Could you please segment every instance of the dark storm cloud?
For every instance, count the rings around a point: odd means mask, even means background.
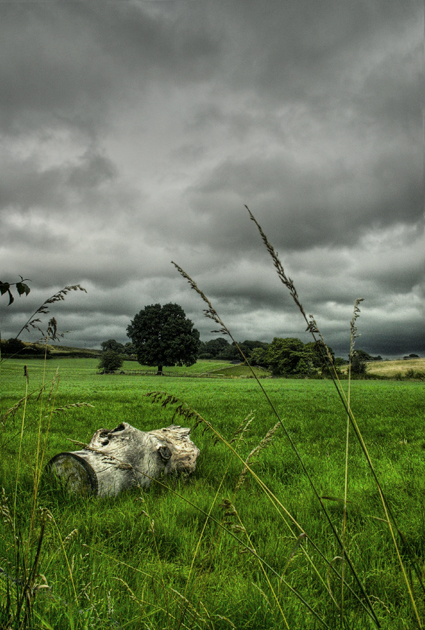
[[[124,106],[130,91],[148,87],[149,83],[163,78],[181,81],[186,77],[191,80],[201,77],[213,62],[216,45],[205,27],[195,30],[188,26],[186,20],[164,19],[164,15],[151,16],[143,4],[138,7],[129,3],[109,3],[107,7],[100,3],[28,3],[2,4],[2,32],[6,33],[0,46],[3,60],[0,71],[1,90],[0,105],[3,115],[3,130],[14,133],[42,125],[52,126],[63,124],[93,132],[103,123],[112,103]]]
[[[27,210],[32,207],[41,207],[48,210],[54,208],[59,212],[70,204],[68,198],[70,192],[82,195],[87,191],[93,190],[114,177],[116,172],[115,168],[110,160],[101,155],[92,152],[88,152],[81,157],[77,164],[66,164],[45,169],[40,168],[34,160],[9,160],[4,167],[0,176],[0,208],[12,207]]]
[[[255,227],[248,219],[244,204],[250,206],[293,277],[306,309],[314,313],[332,342],[343,348],[355,298],[365,296],[364,343],[377,354],[421,346],[424,298],[423,175],[423,30],[422,7],[417,0],[389,0],[262,3],[252,0],[212,3],[140,2],[0,3],[0,103],[2,148],[0,186],[1,275],[13,282],[18,272],[33,278],[31,297],[2,310],[2,334],[11,335],[32,304],[65,284],[80,282],[89,286],[89,295],[73,295],[58,311],[75,344],[94,345],[111,336],[123,341],[126,323],[144,304],[174,301],[183,305],[205,337],[211,328],[202,318],[202,307],[168,262],[172,259],[186,268],[214,300],[237,337],[269,340],[276,335],[303,335],[298,316],[276,277]]]
[[[227,248],[234,237],[227,218],[230,206],[241,207],[248,198],[251,209],[257,208],[269,218],[270,228],[281,247],[292,249],[307,248],[317,245],[329,245],[353,243],[369,228],[380,228],[400,222],[417,224],[423,218],[423,196],[422,167],[414,155],[399,155],[389,156],[374,164],[368,163],[349,169],[338,163],[316,166],[314,170],[297,168],[289,159],[259,157],[224,163],[207,176],[207,181],[187,193],[189,201],[195,212],[212,216],[207,237],[217,247]],[[231,219],[234,235],[238,234],[239,244],[242,248],[246,233],[238,233],[234,224],[240,219],[235,212]],[[195,231],[194,238],[200,238],[200,231]]]
[[[419,71],[411,78],[412,71],[399,76],[400,53],[387,63],[372,60],[371,70],[370,42],[382,40],[384,45],[419,16],[420,7],[418,2],[379,2],[357,3],[355,11],[350,2],[301,2],[263,5],[256,2],[216,3],[215,8],[199,3],[180,2],[151,11],[148,3],[109,3],[107,7],[100,3],[12,3],[2,5],[2,59],[6,60],[0,73],[3,88],[1,106],[6,122],[25,120],[27,112],[35,124],[41,124],[37,114],[47,113],[50,123],[56,118],[79,125],[90,119],[93,125],[113,101],[117,104],[131,98],[129,82],[133,82],[133,90],[146,88],[150,82],[170,81],[176,84],[213,80],[215,84],[260,94],[262,99],[301,100],[321,94],[328,108],[330,97],[352,100],[358,90],[356,82],[365,82],[368,106],[376,99],[380,108],[383,102],[406,99],[406,105],[415,111],[412,97],[407,101],[406,88],[411,90]],[[361,68],[359,78],[346,67],[363,59],[368,68]],[[417,58],[409,49],[405,54],[412,57],[411,65],[417,68]],[[418,45],[422,42],[419,22],[416,27]],[[404,112],[406,107],[395,107],[395,111]],[[395,90],[395,82],[405,89]]]

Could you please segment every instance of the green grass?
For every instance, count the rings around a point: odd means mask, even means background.
[[[247,552],[236,541],[210,521],[201,540],[198,554],[193,557],[206,517],[185,499],[221,521],[225,511],[219,504],[233,496],[242,465],[221,442],[214,446],[212,435],[200,426],[191,435],[201,450],[197,471],[187,482],[170,482],[170,490],[156,485],[144,494],[136,489],[111,500],[58,495],[42,485],[37,506],[49,509],[55,520],[47,523],[38,572],[45,577],[52,590],[41,589],[35,600],[33,627],[72,628],[217,628],[276,629],[286,627],[267,580],[271,583],[290,628],[316,629],[322,626],[287,587]],[[53,406],[59,407],[83,401],[94,405],[53,415],[46,445],[45,462],[58,452],[77,449],[67,438],[88,442],[98,427],[112,428],[124,420],[141,430],[149,430],[171,424],[173,411],[151,403],[144,394],[158,388],[181,398],[203,415],[228,441],[250,411],[256,416],[238,449],[243,460],[277,421],[253,379],[204,379],[96,374],[96,359],[65,359],[29,362],[29,392],[40,388],[45,368],[48,381],[59,366],[60,384]],[[284,433],[279,428],[270,446],[261,452],[253,469],[309,535],[298,547],[287,525],[251,476],[233,501],[250,540],[239,530],[231,530],[250,546],[299,593],[331,628],[340,628],[339,614],[327,589],[339,600],[340,585],[311,543],[315,542],[330,562],[340,570],[340,550]],[[401,549],[408,571],[415,553],[422,567],[425,551],[425,437],[423,432],[424,384],[415,382],[357,381],[352,383],[351,404],[388,498],[409,546]],[[383,629],[415,628],[415,619],[393,546],[373,480],[357,442],[350,445],[347,546]],[[271,379],[263,382],[285,423],[321,495],[341,500],[344,489],[344,457],[346,418],[331,381]],[[18,524],[24,539],[29,533],[38,424],[41,417],[43,442],[47,429],[49,410],[48,391],[40,401],[31,396],[27,404],[17,500]],[[6,419],[1,436],[2,454],[0,465],[2,484],[11,505],[14,492],[19,440],[23,407]],[[24,361],[10,360],[1,365],[2,413],[25,394]],[[362,630],[375,627],[357,600],[345,590],[346,628]],[[0,541],[0,566],[13,577],[13,545],[9,528],[5,524]],[[342,501],[324,499],[336,528],[341,531]],[[223,370],[223,363],[199,362],[192,371]],[[8,583],[13,593],[14,581],[0,578],[0,602],[5,606]],[[412,577],[416,599],[422,618],[425,611],[417,581]],[[76,528],[77,532],[62,547],[58,533],[64,539]],[[190,602],[182,617],[182,595]],[[227,517],[229,529],[237,517]],[[360,593],[349,573],[348,582]],[[36,540],[39,524],[32,533]]]

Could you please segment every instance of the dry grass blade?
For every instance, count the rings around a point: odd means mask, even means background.
[[[340,606],[337,602],[332,590],[331,581],[330,571],[330,567],[328,567],[327,576],[327,583],[328,591],[337,608],[341,610]],[[339,556],[335,556],[331,562],[331,565],[334,565],[337,561],[339,562],[343,562],[343,557]]]
[[[423,628],[413,594],[395,537],[391,521],[399,532],[395,516],[385,496],[362,435],[343,391],[338,381],[338,377],[335,371],[329,371],[338,394],[359,442],[375,481],[384,511],[387,518],[391,535],[412,605],[419,628]],[[272,258],[276,270],[281,281],[289,290],[303,317],[307,324],[307,329],[315,340],[318,333],[325,346],[324,342],[313,316],[308,319],[300,302],[292,280],[287,277],[276,253],[259,224],[247,206],[245,206],[249,213],[251,219],[256,225],[263,241]],[[324,512],[336,538],[341,546],[342,552],[366,598],[371,611],[378,626],[380,626],[370,601],[362,587],[344,546],[343,542],[332,523],[325,507],[319,496],[317,495],[321,503]],[[363,298],[359,298],[355,304],[354,316],[352,322],[352,329],[356,335],[355,322],[360,311],[358,306]],[[424,594],[425,588],[422,579],[422,571],[415,561],[414,568]]]
[[[39,330],[42,334],[43,338],[49,337],[49,335],[42,330],[38,325],[41,321],[38,315],[44,315],[49,313],[49,306],[59,301],[63,301],[68,293],[72,291],[82,291],[87,293],[86,289],[77,284],[66,286],[46,300],[41,306],[37,308],[17,334],[15,338],[18,338],[24,330],[30,331],[30,328]],[[58,340],[60,335],[57,332],[57,322],[53,317],[48,324],[48,331],[51,339]]]
[[[55,409],[51,412],[53,414],[66,413],[68,410],[76,408],[80,408],[85,407],[94,408],[94,405],[91,404],[86,402],[76,402],[78,403],[69,404],[62,407],[59,407]],[[50,416],[45,416],[48,417]]]
[[[269,446],[273,439],[277,431],[281,425],[278,421],[267,433],[265,437],[261,441],[249,454],[246,460],[245,465],[239,477],[236,487],[237,492],[243,485],[245,481],[246,476],[248,472],[248,465],[252,465],[252,460],[263,450]]]
[[[290,564],[294,557],[295,557],[296,553],[301,546],[304,541],[308,539],[307,533],[303,533],[298,536],[298,537],[294,546],[289,556],[282,573],[284,576]],[[328,568],[330,571],[330,564]]]
[[[161,408],[165,409],[169,406],[175,406],[172,421],[173,422],[176,417],[181,417],[188,423],[193,422],[193,429],[196,429],[201,423],[204,427],[204,431],[212,428],[211,424],[197,412],[191,408],[185,403],[176,397],[165,392],[149,392],[144,395],[149,398],[150,398],[152,403],[161,404]]]
[[[172,261],[172,263],[180,274],[187,280],[193,290],[194,290],[199,294],[202,299],[208,306],[204,311],[205,316],[212,320],[220,326],[220,330],[211,332],[216,332],[228,335],[228,336],[232,337],[228,329],[223,322],[207,297],[199,288],[194,280],[178,265]]]
[[[245,206],[248,211],[251,220],[254,222],[258,229],[262,239],[273,261],[273,263],[279,278],[284,285],[289,291],[294,301],[297,305],[304,317],[304,318],[309,326],[308,319],[303,307],[299,300],[298,294],[293,283],[292,279],[287,276],[277,254],[261,227],[246,204]]]
[[[275,415],[282,427],[288,440],[302,467],[304,473],[318,501],[332,531],[339,545],[345,556],[351,571],[361,592],[367,603],[371,615],[376,625],[380,627],[379,621],[355,568],[345,549],[343,542],[328,512],[296,446],[290,434],[282,420],[276,408],[246,358],[242,350],[234,339],[229,330],[224,324],[209,300],[192,279],[183,269],[173,262],[173,264],[179,272],[189,283],[209,306],[207,316],[213,312],[214,320],[220,324],[235,344],[244,361],[250,368],[252,373]],[[302,306],[299,301],[293,282],[286,275],[276,253],[259,225],[247,207],[252,220],[256,223],[265,244],[272,257],[279,276],[284,285],[288,287],[294,300],[298,306],[308,326],[307,330],[311,332],[313,339],[317,342],[315,335],[318,330],[315,320],[312,316],[308,319]],[[349,413],[344,396],[331,372],[332,379],[345,409]],[[363,450],[368,452],[356,424],[356,434],[361,442]],[[355,423],[352,413],[349,418]],[[323,345],[326,346],[322,337]],[[231,448],[230,443],[226,445]]]
[[[250,425],[254,419],[253,413],[251,412],[238,427],[234,432],[232,437],[229,441],[230,445],[235,442],[245,443],[244,436],[249,431]]]
[[[359,337],[358,330],[356,325],[356,321],[360,315],[360,310],[359,306],[360,302],[364,301],[364,298],[359,298],[355,301],[354,308],[353,317],[350,323],[350,360],[352,359],[354,352],[355,343],[355,339]]]

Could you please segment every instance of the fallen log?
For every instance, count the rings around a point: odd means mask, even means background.
[[[124,421],[113,430],[101,429],[95,432],[89,444],[81,450],[61,453],[53,457],[48,463],[46,469],[47,473],[56,478],[65,489],[69,492],[96,495],[102,497],[118,495],[122,490],[137,486],[148,489],[153,480],[165,475],[188,475],[196,470],[196,461],[200,451],[190,439],[190,428],[185,428],[175,425],[148,432],[140,431]]]

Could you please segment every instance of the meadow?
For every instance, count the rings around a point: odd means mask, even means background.
[[[425,379],[425,358],[413,358],[408,360],[378,361],[367,363],[367,373],[375,376],[389,378],[410,378]]]
[[[364,629],[379,627],[392,630],[418,627],[425,615],[425,602],[414,564],[423,566],[425,551],[425,437],[423,429],[424,382],[368,380],[351,382],[351,406],[401,533],[396,537],[412,595],[408,591],[372,473],[354,436],[349,441],[347,514],[344,542],[356,574],[348,567],[336,538],[298,458],[280,425],[265,443],[264,438],[277,420],[254,379],[217,377],[226,365],[198,362],[191,372],[212,372],[216,377],[201,378],[139,375],[98,375],[96,359],[65,359],[27,362],[15,358],[1,365],[2,416],[0,475],[3,489],[0,552],[0,621],[16,608],[25,578],[30,586],[24,597],[31,602],[31,616],[25,618],[23,602],[20,622],[7,627],[68,629],[121,628],[295,629],[337,628]],[[174,395],[195,409],[211,426],[202,424],[192,431],[192,439],[201,450],[196,473],[187,480],[164,480],[144,492],[136,488],[115,498],[77,497],[59,493],[42,475],[35,493],[34,484],[50,457],[58,453],[80,448],[68,439],[87,443],[99,427],[112,428],[124,420],[144,431],[172,424],[174,408],[152,404],[146,393],[160,390]],[[346,415],[331,380],[270,379],[261,381],[285,425],[337,532],[342,532],[346,437]],[[243,462],[260,443],[262,447],[249,463],[250,469],[240,484]],[[9,415],[4,413],[30,392],[35,392]],[[123,370],[133,370],[137,364],[128,363]],[[218,441],[210,426],[224,439]]]

